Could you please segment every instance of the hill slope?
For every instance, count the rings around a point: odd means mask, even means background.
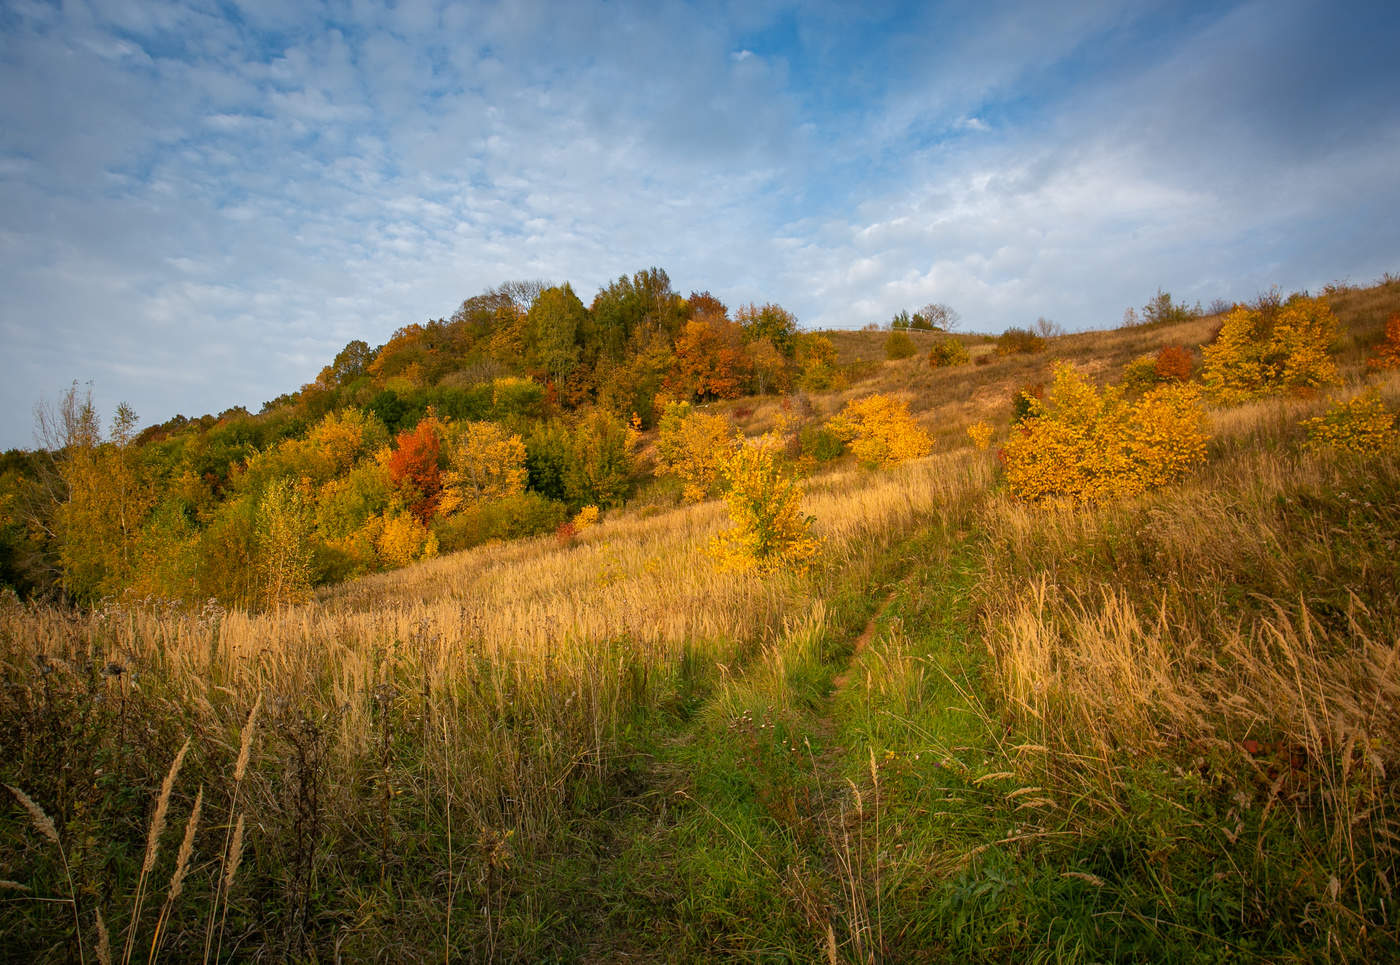
[[[982,417],[1006,440],[1015,390],[1048,380],[1054,357],[1113,381],[1133,357],[1173,343],[1198,348],[1221,320],[1057,338],[1043,351],[933,372],[920,359],[877,363],[846,388],[807,396],[813,420],[874,389],[899,390],[939,441],[933,456],[876,472],[840,461],[807,479],[803,505],[826,549],[811,573],[762,576],[716,568],[709,543],[727,523],[722,504],[676,505],[657,490],[575,536],[494,543],[322,589],[313,601],[260,614],[213,606],[192,614],[136,604],[81,610],[1,603],[0,779],[27,794],[0,816],[0,848],[22,891],[0,911],[0,943],[35,960],[70,960],[95,943],[97,912],[115,941],[153,942],[169,956],[428,959],[1159,960],[1394,958],[1400,951],[1394,908],[1400,732],[1400,449],[1352,456],[1309,446],[1304,420],[1327,409],[1328,392],[1216,408],[1206,463],[1182,482],[1121,502],[1037,504],[1011,498],[994,452],[967,445],[965,426]],[[1343,394],[1364,386],[1400,408],[1400,377],[1363,366],[1400,294],[1396,283],[1337,295]],[[168,827],[143,886],[138,881],[155,814],[188,833],[192,858],[178,899],[163,907],[181,859]],[[710,407],[755,432],[805,403],[738,399]],[[232,827],[242,826],[241,864],[228,859]]]

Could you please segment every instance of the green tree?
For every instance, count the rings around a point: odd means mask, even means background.
[[[531,359],[553,380],[559,382],[567,378],[580,363],[579,339],[587,325],[587,310],[567,283],[562,286],[551,287],[540,293],[527,314],[527,330],[529,334]]]

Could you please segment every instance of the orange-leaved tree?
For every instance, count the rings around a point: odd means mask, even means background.
[[[860,462],[868,466],[891,466],[907,460],[927,455],[932,450],[932,439],[910,417],[907,403],[884,394],[873,394],[866,397],[848,402],[841,412],[827,423],[829,429],[849,444],[851,450]]]
[[[413,515],[423,522],[429,520],[436,511],[442,488],[440,463],[441,447],[438,421],[431,416],[419,422],[415,429],[402,431],[396,436],[396,447],[388,457],[387,467],[392,483],[402,493]]]
[[[1029,500],[1058,497],[1086,501],[1135,495],[1171,482],[1204,460],[1208,429],[1196,387],[1179,383],[1158,388],[1131,403],[1118,388],[1110,386],[1101,392],[1071,366],[1063,364],[1056,366],[1054,382],[1045,399],[1029,397],[1029,411],[1001,451],[1011,494]]]
[[[1226,315],[1216,340],[1202,349],[1202,380],[1208,391],[1222,403],[1236,403],[1274,392],[1315,388],[1340,381],[1330,350],[1337,333],[1337,320],[1325,300],[1296,294],[1280,305],[1276,300],[1263,299],[1254,307],[1238,305]]]
[[[706,317],[687,321],[675,343],[675,359],[669,385],[680,393],[700,400],[736,398],[743,393],[752,376],[752,362],[746,350],[742,330],[738,324],[721,318]]]
[[[724,568],[769,572],[786,569],[802,573],[814,563],[821,549],[821,541],[811,531],[813,519],[801,512],[802,491],[783,463],[784,440],[771,433],[745,442],[733,448],[724,463],[724,477],[729,487],[725,496],[732,526],[714,539],[711,550]]]

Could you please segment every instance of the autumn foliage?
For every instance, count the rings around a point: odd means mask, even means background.
[[[1332,450],[1363,456],[1372,456],[1396,445],[1400,436],[1395,427],[1396,415],[1389,411],[1381,400],[1378,392],[1373,389],[1333,404],[1324,415],[1302,422],[1308,434],[1308,447],[1317,450]]]
[[[812,518],[801,513],[802,491],[783,463],[783,442],[777,435],[770,434],[749,440],[733,449],[725,460],[723,472],[728,488],[725,497],[732,525],[713,540],[712,551],[723,568],[767,572],[785,569],[801,573],[812,565],[820,552],[821,542],[811,531]]]
[[[908,403],[883,394],[874,394],[847,403],[841,412],[828,422],[828,427],[847,443],[860,462],[870,467],[886,467],[926,455],[932,450],[932,440],[913,420],[908,411]]]
[[[1204,460],[1208,432],[1196,388],[1185,384],[1157,388],[1135,402],[1128,402],[1117,387],[1099,391],[1070,365],[1056,367],[1054,382],[1045,400],[1030,398],[1030,410],[1002,451],[1008,484],[1015,497],[1032,500],[1059,497],[1081,502],[1137,495],[1173,481]]]
[[[1367,363],[1370,368],[1380,370],[1400,368],[1400,313],[1396,313],[1389,318],[1386,324],[1384,339],[1377,345],[1374,353]]]
[[[1338,370],[1329,352],[1337,333],[1337,320],[1325,300],[1295,295],[1281,305],[1265,300],[1254,307],[1238,305],[1226,315],[1216,339],[1203,349],[1202,381],[1210,393],[1221,402],[1231,404],[1274,392],[1311,389],[1339,382]]]
[[[391,482],[406,495],[410,510],[420,521],[427,522],[436,512],[442,489],[442,478],[439,463],[441,448],[435,420],[422,420],[415,429],[400,432],[396,439],[396,446],[386,463]]]
[[[698,502],[714,494],[720,482],[726,459],[734,444],[730,424],[724,417],[694,410],[688,402],[668,404],[660,420],[657,445],[658,472],[678,477],[683,485],[683,498],[688,502]]]

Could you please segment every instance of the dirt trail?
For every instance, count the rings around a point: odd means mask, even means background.
[[[889,591],[884,600],[871,617],[854,643],[852,652],[845,668],[833,679],[832,698],[845,689],[853,672],[856,662],[860,655],[873,639],[878,622],[891,605],[897,593],[897,588]]]

